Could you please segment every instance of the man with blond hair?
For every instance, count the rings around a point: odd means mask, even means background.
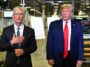
[[[70,4],[63,4],[62,6],[61,4],[60,13],[60,14],[62,18],[59,20],[58,20],[51,22],[49,29],[47,40],[46,49],[48,63],[53,67],[76,67],[76,65],[79,67],[81,67],[83,59],[83,51],[84,53],[83,48],[83,38],[82,25],[80,21],[81,20],[71,19],[71,18],[73,14],[73,6]]]
[[[13,23],[15,23],[3,29],[3,31],[0,42],[0,51],[7,51],[7,52],[5,63],[5,67],[32,67],[31,57],[31,53],[33,53],[37,48],[36,43],[34,30],[32,28],[28,27],[25,25],[23,23],[25,11],[22,7],[17,6],[17,8],[16,6],[13,10],[13,16],[12,14],[13,18]]]

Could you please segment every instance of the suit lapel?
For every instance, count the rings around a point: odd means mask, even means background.
[[[60,37],[60,41],[62,39],[64,45],[64,37],[63,26],[63,21],[61,19],[58,23],[58,29],[60,30],[58,30]],[[62,47],[63,49],[63,44]]]
[[[28,36],[28,34],[26,26],[24,24],[24,27],[23,36],[26,37]]]
[[[58,20],[57,28],[58,26],[58,32],[61,33],[59,34],[63,36],[64,39],[63,30],[63,21],[61,19],[59,22]]]
[[[63,43],[64,41],[64,36],[63,25],[63,21],[61,19],[60,21],[61,33],[63,37]]]
[[[73,44],[71,44],[73,41],[72,41],[74,37],[75,33],[74,35],[75,31],[74,32],[75,25],[75,21],[71,20],[71,36],[70,43],[70,46],[71,48]]]
[[[14,29],[14,25],[10,25],[12,26],[10,28],[12,33],[14,34],[15,33]]]
[[[61,32],[63,32],[63,22],[64,21],[60,20],[58,26],[59,24],[59,28]],[[62,34],[63,34],[64,33],[62,33]]]
[[[14,25],[11,25],[10,30],[10,31],[11,32],[7,33],[9,38],[10,38],[10,41],[15,33],[14,29]]]
[[[24,38],[26,38],[27,32],[26,26],[24,24],[24,28],[23,33]],[[25,41],[21,43],[21,47],[23,47]]]
[[[71,37],[72,37],[74,33],[74,29],[76,24],[75,25],[75,21],[71,20]]]
[[[60,27],[61,33],[60,31],[61,36],[60,41],[62,38],[63,43],[62,41],[62,45],[61,43],[63,49],[64,49],[64,44],[63,46],[64,42],[64,35],[63,26],[63,22],[64,21],[60,20]],[[63,51],[64,51],[65,50],[63,50]]]

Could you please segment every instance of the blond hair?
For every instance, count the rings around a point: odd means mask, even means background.
[[[61,5],[60,9],[60,13],[64,8],[71,9],[72,13],[73,11],[73,6],[70,4],[64,4],[62,5]]]

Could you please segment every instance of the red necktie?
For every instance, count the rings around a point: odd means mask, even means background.
[[[68,30],[68,26],[66,21],[64,29],[64,57],[65,59],[68,55],[68,32],[69,34]]]

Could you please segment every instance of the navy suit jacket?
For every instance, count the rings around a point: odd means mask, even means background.
[[[3,29],[2,38],[1,36],[0,45],[0,51],[7,51],[6,59],[5,64],[6,67],[12,67],[10,66],[14,67],[17,67],[17,57],[16,57],[14,49],[18,48],[18,45],[11,45],[10,41],[12,38],[14,33],[15,33],[14,29],[14,25],[11,25]],[[21,67],[32,67],[31,59],[31,55],[29,55],[37,49],[35,37],[34,30],[26,26],[24,26],[24,30],[23,35],[25,38],[23,44],[22,42],[20,48],[24,50],[24,54],[23,55],[19,57],[21,65]]]
[[[64,50],[64,37],[63,28],[63,24],[62,20],[58,20],[51,22],[49,29],[47,40],[46,49],[47,57],[48,61],[50,59],[54,59],[54,61],[58,61],[59,63],[62,62]],[[80,21],[78,20],[71,20],[71,34],[70,45],[70,49],[71,57],[72,61],[83,60],[83,38],[82,25]]]

